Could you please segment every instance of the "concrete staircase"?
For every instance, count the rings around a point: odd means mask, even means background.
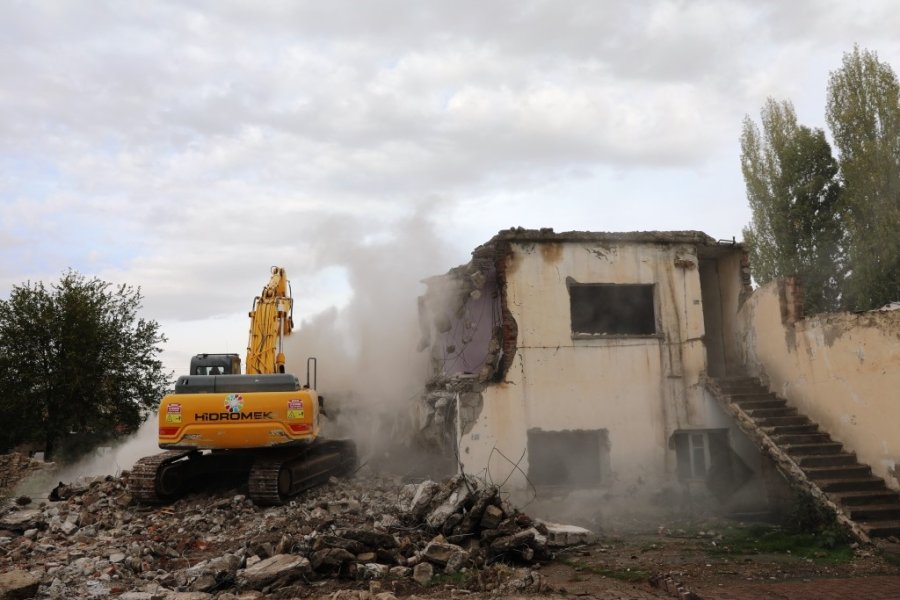
[[[714,378],[706,383],[726,411],[738,418],[738,426],[766,448],[779,465],[779,469],[792,480],[805,479],[801,483],[818,489],[839,511],[839,518],[845,518],[871,538],[900,538],[900,494],[887,488],[883,479],[872,474],[870,467],[858,462],[855,454],[846,451],[815,423],[765,388],[758,379],[750,377]]]

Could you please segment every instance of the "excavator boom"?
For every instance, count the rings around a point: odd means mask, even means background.
[[[284,268],[272,266],[270,282],[264,287],[260,295],[255,298],[250,313],[250,330],[246,358],[246,373],[252,374],[285,373],[285,357],[283,351],[284,337],[290,335],[293,328],[292,312],[293,304]]]

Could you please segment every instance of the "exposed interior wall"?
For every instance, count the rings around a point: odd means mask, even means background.
[[[773,282],[755,291],[739,310],[736,333],[739,338],[743,361],[751,373],[766,381],[770,388],[811,418],[886,481],[891,488],[900,490],[900,346],[900,310],[872,311],[860,314],[848,313],[824,314],[796,321],[795,308],[799,300],[791,286]]]

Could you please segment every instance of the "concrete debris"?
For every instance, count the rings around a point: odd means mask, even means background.
[[[367,475],[365,470],[354,480],[333,480],[280,507],[257,507],[241,493],[218,497],[198,493],[163,507],[133,505],[126,493],[127,473],[57,486],[58,501],[23,507],[9,500],[0,519],[0,598],[118,598],[129,600],[249,600],[300,597],[310,584],[333,586],[369,586],[365,598],[390,598],[433,583],[437,576],[468,572],[495,573],[494,582],[514,571],[509,565],[520,566],[547,559],[560,543],[584,543],[575,528],[537,522],[513,508],[502,499],[498,489],[469,476],[404,485],[396,479]],[[516,579],[510,590],[539,589],[523,582],[537,581],[531,576]]]
[[[39,579],[30,573],[20,569],[16,569],[5,573],[0,574],[0,600],[22,600],[34,597],[39,587]]]
[[[287,583],[310,573],[311,569],[309,560],[302,556],[283,554],[279,554],[257,563],[238,574],[238,582],[241,586],[256,589],[261,589],[274,582]]]

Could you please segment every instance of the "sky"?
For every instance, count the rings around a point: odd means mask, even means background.
[[[161,355],[170,371],[182,373],[194,352],[245,352],[249,304],[268,279],[270,265],[284,265],[292,282],[296,322],[337,319],[354,304],[384,300],[414,309],[420,279],[466,261],[472,249],[502,229],[516,226],[595,231],[701,230],[718,239],[739,238],[750,217],[739,167],[739,136],[744,115],[756,117],[767,97],[792,100],[802,124],[823,128],[827,77],[856,42],[900,70],[900,12],[890,0],[751,0],[683,1],[523,0],[404,2],[398,0],[77,2],[11,0],[0,4],[0,299],[25,281],[56,282],[66,269],[142,288],[145,317],[157,320],[168,339]],[[341,344],[355,343],[345,327]]]

